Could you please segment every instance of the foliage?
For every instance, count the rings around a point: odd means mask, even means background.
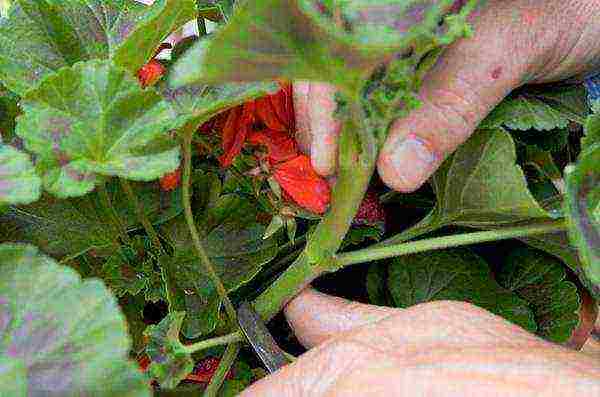
[[[132,0],[14,1],[0,4],[0,245],[0,331],[4,334],[0,358],[0,394],[27,395],[45,388],[60,394],[102,390],[99,395],[148,395],[150,380],[126,361],[126,354],[147,353],[148,374],[164,388],[184,393],[190,380],[223,384],[219,396],[236,395],[254,379],[245,359],[233,364],[216,345],[238,343],[234,306],[247,299],[265,320],[271,319],[287,301],[316,278],[354,263],[378,260],[367,269],[365,296],[376,304],[403,307],[438,299],[471,301],[553,342],[564,343],[581,327],[582,286],[600,299],[600,128],[599,103],[592,103],[591,113],[581,86],[558,84],[519,88],[497,106],[466,143],[447,159],[423,190],[393,201],[373,176],[377,155],[393,121],[419,106],[419,88],[446,44],[472,33],[466,21],[477,1],[376,0],[310,1],[156,0],[151,7]],[[336,181],[332,188],[314,169],[295,141],[295,119],[291,80],[329,81],[338,87],[336,116],[342,124]],[[176,42],[169,59],[164,40],[194,17],[201,35]],[[350,283],[335,274],[331,279],[356,291],[359,278],[350,272]],[[219,24],[215,33],[206,34],[206,19]],[[509,242],[474,245],[508,237]],[[210,376],[200,373],[210,360]]]

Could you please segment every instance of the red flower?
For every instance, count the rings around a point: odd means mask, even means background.
[[[165,67],[158,61],[153,59],[142,67],[137,74],[138,79],[143,88],[154,85],[166,72]]]
[[[288,133],[269,130],[264,130],[262,131],[254,131],[249,134],[247,138],[247,144],[258,146],[264,146],[267,151],[267,158],[271,164],[287,161],[292,159],[298,155],[298,151],[296,142]]]
[[[275,166],[273,176],[280,185],[284,192],[288,194],[292,200],[302,207],[319,214],[323,214],[327,209],[330,199],[330,190],[328,182],[315,172],[311,164],[309,156],[299,155],[293,159]]]
[[[160,186],[163,191],[171,191],[175,189],[180,185],[181,179],[181,169],[179,168],[171,173],[167,174],[160,179]]]

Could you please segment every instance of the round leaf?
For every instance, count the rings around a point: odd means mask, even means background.
[[[37,155],[37,167],[42,174],[45,188],[50,192],[60,197],[80,196],[93,191],[98,175],[114,176],[141,181],[150,181],[176,169],[179,165],[179,150],[168,133],[174,126],[175,114],[172,107],[151,90],[142,90],[135,78],[126,71],[107,61],[90,61],[65,68],[43,80],[38,88],[29,92],[23,101],[24,115],[18,120],[17,134],[24,139],[26,147]]]
[[[0,248],[0,365],[3,374],[6,369],[17,376],[12,382],[0,383],[0,395],[15,391],[20,393],[11,395],[85,395],[92,394],[96,396],[150,396],[148,382],[132,362],[127,360],[130,344],[125,323],[116,301],[101,282],[97,280],[82,281],[75,271],[57,264],[54,260],[42,255],[33,246],[2,244]]]

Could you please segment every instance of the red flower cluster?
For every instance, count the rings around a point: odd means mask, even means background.
[[[220,359],[216,357],[210,356],[199,361],[195,366],[192,372],[186,376],[185,381],[196,383],[209,383],[217,370],[220,363]],[[150,358],[145,354],[144,354],[138,358],[138,364],[142,372],[146,372],[151,363]],[[233,379],[234,376],[232,368],[227,374],[226,379]]]
[[[282,84],[281,90],[274,94],[248,102],[232,109],[216,117],[203,126],[200,131],[205,133],[214,130],[221,131],[222,135],[224,154],[218,159],[223,167],[228,167],[240,153],[244,144],[262,148],[266,151],[263,157],[271,167],[272,176],[280,185],[286,197],[300,206],[313,212],[320,214],[325,212],[330,200],[330,190],[328,182],[315,172],[308,157],[300,153],[293,135],[295,128],[295,117],[291,84]]]

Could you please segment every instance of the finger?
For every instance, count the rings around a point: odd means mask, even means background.
[[[294,83],[294,102],[296,118],[297,139],[302,150],[310,155],[312,164],[316,172],[323,176],[329,176],[335,173],[337,158],[337,146],[341,123],[333,116],[336,108],[335,97],[335,90],[333,86],[325,83],[298,82]]]
[[[310,288],[304,291],[287,305],[285,309],[285,315],[296,336],[302,344],[308,348],[313,347],[333,337],[359,328],[365,325],[377,322],[399,311],[398,309],[363,304],[327,295]]]
[[[439,166],[443,160],[471,135],[481,121],[510,91],[523,83],[528,77],[533,75],[537,66],[544,63],[539,60],[546,56],[542,46],[532,45],[533,34],[526,30],[532,6],[515,6],[515,2],[490,1],[489,6],[473,15],[474,34],[471,38],[459,40],[448,48],[425,78],[419,96],[423,105],[407,117],[397,121],[393,124],[387,141],[379,157],[378,168],[381,178],[391,187],[402,192],[410,192],[421,186]],[[523,19],[524,23],[514,22],[515,18]],[[501,26],[499,21],[511,21]]]

